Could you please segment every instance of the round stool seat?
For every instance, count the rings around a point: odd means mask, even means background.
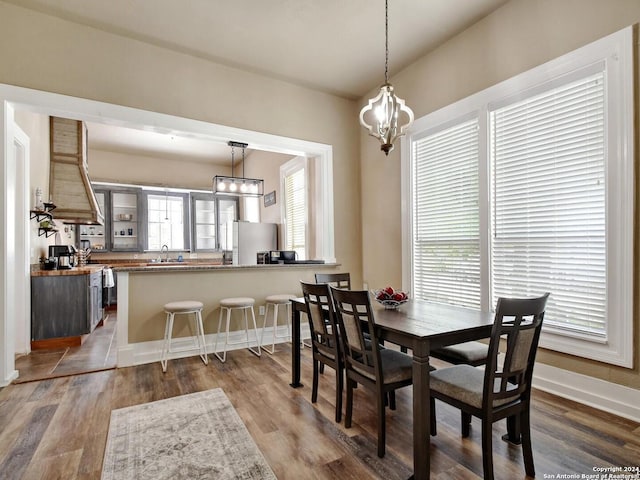
[[[296,298],[296,296],[295,295],[287,294],[274,294],[276,295],[271,295],[267,296],[265,300],[267,303],[280,304],[286,304],[290,302],[291,300]]]
[[[202,320],[202,312],[204,304],[198,301],[188,300],[184,301],[175,301],[164,304],[164,310],[166,314],[165,331],[161,357],[162,372],[166,372],[169,355],[175,353],[189,351],[197,348],[199,355],[205,364],[208,364],[208,358],[206,350],[206,344]],[[173,332],[174,321],[177,315],[184,315],[190,318],[193,314],[195,326],[195,332],[193,346],[182,347],[176,350],[172,350]]]
[[[248,297],[234,297],[230,298],[227,298],[220,300],[221,307],[235,308],[238,307],[249,307],[255,305],[255,299]]]
[[[203,309],[203,303],[198,301],[177,301],[173,302],[170,302],[164,305],[164,310],[167,312],[177,313],[185,311],[191,311],[196,310]]]

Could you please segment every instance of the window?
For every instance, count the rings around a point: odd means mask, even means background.
[[[187,194],[167,193],[146,193],[147,217],[147,250],[160,250],[166,244],[170,250],[186,250],[189,248],[188,243],[188,237],[186,233],[189,223],[187,205]]]
[[[414,204],[413,220],[414,232],[413,250],[414,274],[412,292],[416,297],[442,303],[480,308],[480,243],[478,201],[478,141],[477,118],[429,134],[415,141],[414,148],[413,178]]]
[[[298,259],[303,260],[307,258],[306,227],[307,229],[307,188],[306,159],[299,157],[288,162],[281,166],[282,189],[284,200],[283,211],[284,225],[284,250],[295,250]]]
[[[606,307],[605,155],[605,122],[604,71],[600,71],[526,99],[497,108],[490,113],[492,161],[492,211],[491,272],[493,303],[501,296],[512,297],[526,296],[536,292],[551,291],[550,308],[545,317],[545,325],[579,334],[585,333],[599,339],[606,339],[605,311]]]
[[[417,120],[402,150],[408,208],[405,212],[405,282],[418,298],[487,310],[494,307],[498,297],[528,297],[551,291],[540,344],[544,347],[626,367],[632,367],[633,279],[633,105],[632,36],[629,28]]]

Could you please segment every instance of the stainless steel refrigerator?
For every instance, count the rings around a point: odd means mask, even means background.
[[[232,259],[233,265],[253,265],[257,264],[257,253],[272,250],[277,250],[277,224],[269,223],[263,223],[243,222],[233,222]]]

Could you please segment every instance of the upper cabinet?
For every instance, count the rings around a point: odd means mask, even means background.
[[[217,247],[217,229],[216,202],[213,195],[196,194],[192,194],[191,198],[192,204],[193,220],[192,224],[193,229],[192,234],[194,251],[215,251]]]
[[[138,251],[142,250],[142,239],[140,233],[142,211],[140,203],[140,191],[135,189],[130,189],[126,190],[111,191],[111,204],[110,221],[112,233],[111,238],[113,251]]]
[[[91,248],[91,250],[97,252],[106,251],[110,248],[109,237],[109,222],[105,222],[104,225],[79,225],[80,239],[80,248]],[[106,217],[108,210],[109,191],[99,190],[95,189],[95,194],[101,214]]]
[[[57,117],[50,117],[50,183],[49,190],[52,201],[57,207],[54,218],[67,223],[90,224],[104,224],[104,218],[98,206],[98,202],[92,188],[88,174],[87,159],[87,135],[86,128],[83,122],[75,120]]]
[[[142,218],[141,211],[141,190],[134,188],[119,188],[115,189],[95,188],[95,194],[98,205],[106,220],[104,225],[80,225],[79,248],[89,248],[93,251],[101,252],[108,251],[135,252],[142,251],[143,240],[141,233]]]

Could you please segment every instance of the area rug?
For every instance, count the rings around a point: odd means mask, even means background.
[[[246,480],[261,479],[276,480],[275,476],[237,413],[221,388],[204,391],[112,411],[101,480],[215,479],[220,480],[241,479]]]

